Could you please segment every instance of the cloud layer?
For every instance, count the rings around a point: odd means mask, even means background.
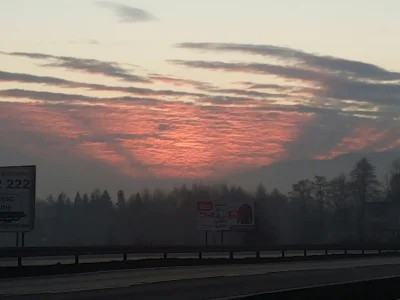
[[[318,158],[325,159],[353,151],[383,151],[400,147],[400,74],[368,63],[308,53],[294,49],[264,45],[193,43],[184,43],[176,46],[191,51],[237,52],[238,57],[257,55],[259,59],[252,63],[236,61],[213,61],[201,60],[201,54],[193,52],[194,60],[170,60],[177,68],[200,69],[204,71],[203,79],[191,77],[183,78],[159,73],[144,73],[121,62],[110,62],[84,58],[59,56],[39,53],[1,52],[2,56],[28,58],[42,68],[52,71],[53,76],[0,71],[0,133],[8,148],[62,163],[60,158],[69,156],[73,160],[104,165],[128,177],[145,178],[213,178],[285,159]],[[107,85],[68,80],[56,74],[58,69],[108,77],[121,84]],[[208,81],[207,71],[218,72],[229,84],[219,85]],[[257,76],[239,81],[231,79],[232,72]]]
[[[268,45],[240,44],[218,43],[179,43],[177,47],[189,49],[229,52],[240,52],[248,54],[257,55],[276,58],[283,62],[295,63],[301,67],[308,67],[316,69],[323,70],[340,75],[344,75],[350,77],[375,80],[400,80],[400,73],[388,71],[375,65],[358,61],[350,60],[329,56],[325,56],[309,53],[291,48]]]
[[[127,23],[132,23],[152,21],[157,20],[153,15],[146,11],[141,9],[108,1],[97,1],[96,4],[103,7],[107,8],[113,11],[118,17],[120,22]]]
[[[395,111],[400,113],[399,105],[400,93],[400,73],[389,71],[374,65],[362,62],[308,53],[290,48],[262,45],[236,44],[204,43],[183,43],[176,46],[181,48],[223,52],[235,52],[274,58],[278,59],[279,64],[263,63],[238,63],[194,60],[190,61],[171,60],[172,63],[186,67],[229,72],[244,72],[267,75],[272,75],[295,82],[312,85],[313,89],[306,90],[313,96],[326,99],[334,105],[334,101],[346,101],[351,100],[361,104],[366,103],[375,111],[377,106],[382,111]]]

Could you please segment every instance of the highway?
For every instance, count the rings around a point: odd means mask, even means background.
[[[45,300],[54,299],[109,299],[113,297],[117,299],[144,299],[159,300],[163,299],[186,300],[208,300],[237,295],[257,293],[281,289],[375,278],[400,275],[400,258],[393,257],[379,258],[369,258],[314,262],[297,262],[251,265],[238,265],[187,267],[159,268],[101,272],[92,273],[31,278],[9,279],[0,280],[0,298],[5,299],[41,299]]]

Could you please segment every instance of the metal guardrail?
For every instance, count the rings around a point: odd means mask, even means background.
[[[251,246],[94,246],[72,247],[18,247],[0,248],[0,258],[17,258],[19,267],[22,265],[22,258],[42,257],[75,256],[75,263],[79,264],[79,256],[95,255],[121,255],[125,262],[128,254],[163,254],[163,258],[167,259],[169,254],[198,254],[199,259],[203,258],[203,254],[208,253],[229,253],[229,258],[234,260],[234,253],[254,252],[256,258],[261,258],[260,252],[281,252],[281,257],[285,257],[285,253],[289,251],[302,251],[305,257],[310,251],[324,251],[326,255],[334,251],[343,251],[343,254],[348,254],[348,251],[360,251],[362,255],[367,251],[376,251],[380,253],[383,251],[389,251],[398,252],[400,249],[400,244],[349,244],[345,245],[335,244],[300,244],[296,245]]]

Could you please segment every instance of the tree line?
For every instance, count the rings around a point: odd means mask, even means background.
[[[67,246],[132,244],[149,245],[166,244],[195,245],[204,244],[204,233],[197,230],[196,200],[223,199],[229,200],[253,199],[255,204],[255,214],[256,226],[253,231],[241,233],[226,233],[225,243],[234,244],[278,244],[343,242],[359,240],[371,240],[378,237],[372,237],[368,221],[367,207],[370,202],[400,203],[400,160],[395,161],[391,169],[382,181],[378,180],[374,167],[365,157],[357,162],[349,174],[342,174],[330,179],[317,175],[310,179],[303,179],[293,184],[290,192],[285,194],[276,189],[268,189],[260,184],[255,191],[246,191],[239,186],[194,184],[191,186],[183,185],[169,191],[145,189],[135,194],[127,196],[121,189],[114,197],[106,190],[95,189],[91,194],[78,192],[72,199],[64,193],[55,196],[50,194],[46,199],[38,199],[36,205],[36,221],[35,230],[27,236],[30,245],[35,246],[69,245]],[[210,241],[218,244],[218,238],[213,236]]]

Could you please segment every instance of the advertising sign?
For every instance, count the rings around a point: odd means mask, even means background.
[[[254,202],[231,202],[228,206],[228,225],[230,231],[242,231],[254,229],[255,224],[254,209]]]
[[[222,203],[217,203],[219,204],[215,204],[215,214],[214,223],[215,229],[213,230],[229,230],[228,220],[228,216],[227,205]]]
[[[0,167],[0,231],[5,232],[25,232],[33,230],[34,226],[35,202],[36,180],[36,166],[13,166],[9,167]]]
[[[198,230],[215,230],[212,228],[216,227],[214,225],[214,206],[212,202],[210,201],[199,201],[201,202],[197,202],[198,226]]]
[[[197,203],[198,221],[198,230],[221,231],[239,231],[252,230],[255,224],[254,219],[254,201],[202,201]]]

